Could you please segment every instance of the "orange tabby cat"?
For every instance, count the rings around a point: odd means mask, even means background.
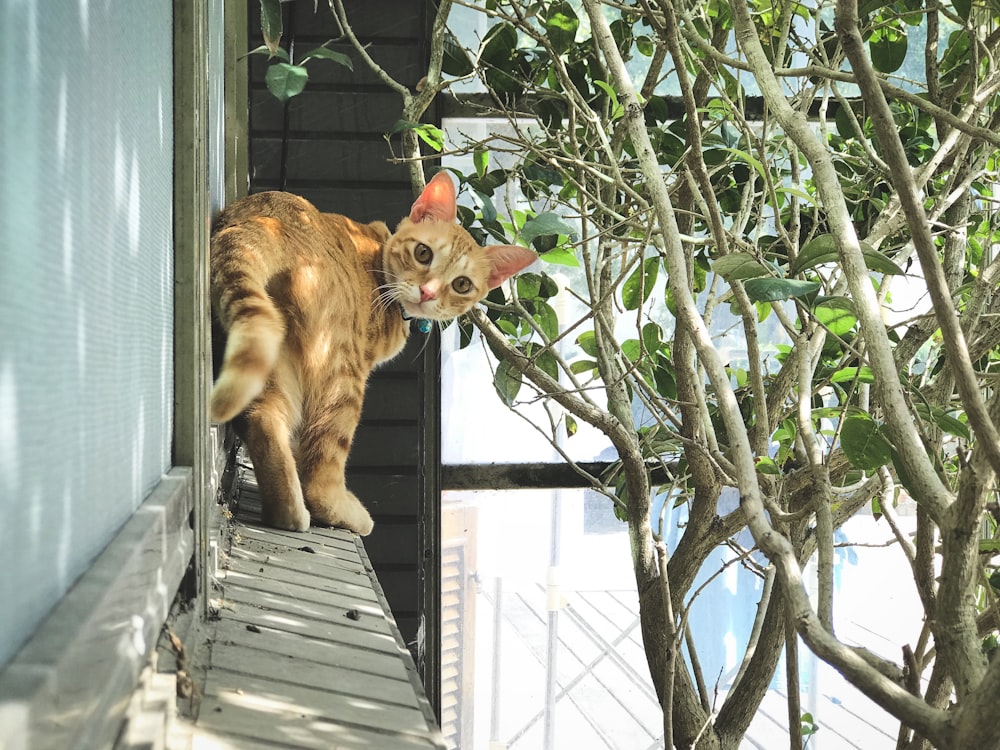
[[[372,368],[401,352],[409,331],[408,317],[444,321],[468,311],[492,289],[536,259],[534,252],[518,246],[480,247],[457,222],[454,184],[444,172],[435,175],[392,235],[382,221],[361,225],[344,216],[320,213],[308,200],[275,191],[248,196],[223,210],[214,224],[211,254],[212,307],[227,336],[223,365],[211,395],[211,417],[220,423],[237,417],[262,491],[264,522],[281,529],[306,530],[311,522],[344,527],[367,535],[374,525],[367,510],[345,486],[344,466],[361,413],[365,383]]]

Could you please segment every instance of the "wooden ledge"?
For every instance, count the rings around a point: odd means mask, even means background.
[[[214,603],[218,617],[205,628],[207,639],[199,649],[205,662],[192,741],[194,747],[231,748],[382,748],[394,750],[446,748],[409,653],[401,638],[359,536],[343,530],[315,528],[303,533],[277,531],[260,525],[260,502],[252,472],[244,468],[238,482],[238,506],[227,528]]]

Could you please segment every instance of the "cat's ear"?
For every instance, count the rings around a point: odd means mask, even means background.
[[[491,265],[491,269],[488,280],[488,287],[492,289],[498,287],[511,276],[527,267],[537,260],[537,255],[532,251],[524,247],[513,245],[497,245],[484,248]]]
[[[454,184],[446,172],[438,172],[426,186],[421,194],[414,203],[409,216],[410,220],[416,223],[426,220],[442,221],[454,223],[457,217],[456,194]]]

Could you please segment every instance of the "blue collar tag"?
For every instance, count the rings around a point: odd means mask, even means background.
[[[430,332],[432,327],[431,321],[426,319],[413,318],[412,316],[408,315],[404,308],[400,304],[400,309],[401,315],[404,321],[408,321],[415,320],[417,329],[422,333],[426,334]]]

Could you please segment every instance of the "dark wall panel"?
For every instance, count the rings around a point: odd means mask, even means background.
[[[398,177],[398,170],[385,162],[386,145],[384,141],[362,141],[332,140],[327,138],[291,139],[284,141],[279,137],[258,137],[254,140],[255,178],[263,184],[278,184],[283,163],[289,184],[323,184],[332,180],[358,182],[363,185],[374,183],[393,183]],[[382,220],[395,225],[403,215],[399,214]],[[376,200],[376,208],[381,207],[382,201]],[[359,181],[357,175],[363,175],[364,179]]]
[[[251,191],[284,189],[307,198],[324,211],[342,213],[360,221],[383,220],[392,228],[408,211],[413,199],[407,167],[390,163],[392,153],[384,137],[401,116],[401,99],[373,74],[346,43],[332,43],[330,48],[352,57],[355,71],[322,59],[308,62],[309,80],[305,92],[283,105],[267,91],[264,81],[269,62],[262,56],[251,57],[250,125]],[[426,411],[425,367],[436,365],[436,348],[428,347],[424,335],[414,331],[404,354],[373,375],[348,468],[348,485],[369,506],[377,525],[365,545],[407,643],[415,641],[420,603],[420,572],[423,559],[418,523],[426,487],[424,460],[426,444],[424,415]],[[407,0],[350,1],[346,6],[353,29],[375,59],[394,78],[412,88],[422,74],[426,59],[425,34],[429,4]],[[284,3],[284,49],[292,45],[293,58],[340,35],[327,4],[321,2],[316,13],[308,0]],[[250,48],[261,45],[258,0],[248,0]]]
[[[423,42],[425,27],[425,3],[413,0],[346,0],[344,4],[351,25],[355,33],[364,44],[377,41],[403,46],[407,45],[417,47]],[[327,2],[320,2],[316,11],[312,0],[294,0],[287,5],[297,5],[296,29],[299,40],[312,38],[321,41],[339,37],[340,33]],[[250,0],[254,20],[259,17],[259,3]],[[259,22],[251,28],[259,31]],[[395,76],[397,71],[389,71]]]
[[[255,103],[253,114],[255,125],[259,132],[270,132],[279,137],[286,125],[291,135],[308,134],[335,136],[339,140],[352,141],[369,134],[382,145],[378,160],[384,162],[387,153],[382,135],[392,129],[400,114],[400,100],[398,95],[381,90],[361,91],[345,86],[324,89],[310,80],[307,90],[290,100],[286,112],[280,102],[272,97]],[[329,116],[336,109],[336,117]]]
[[[417,500],[420,489],[420,482],[416,473],[407,473],[403,471],[395,470],[390,467],[370,472],[354,467],[348,479],[348,486],[359,497],[364,498],[370,511],[384,522],[393,519],[400,519],[405,522],[409,521],[417,511]],[[401,467],[406,470],[412,467]]]

